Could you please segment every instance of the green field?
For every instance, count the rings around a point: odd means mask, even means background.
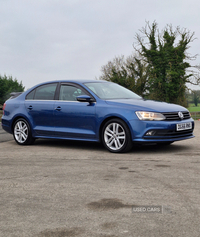
[[[191,115],[194,120],[199,120],[200,118],[200,106],[198,105],[199,106],[195,106],[195,104],[190,103],[188,109],[190,111]]]
[[[190,106],[188,108],[189,111],[192,112],[200,112],[200,106],[195,106],[194,104],[190,104]]]

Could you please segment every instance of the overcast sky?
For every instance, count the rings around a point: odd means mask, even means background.
[[[41,82],[46,81],[64,79],[94,79],[99,77],[101,73],[101,67],[116,56],[124,55],[127,56],[133,52],[134,37],[145,24],[146,20],[152,23],[156,21],[160,30],[164,28],[167,24],[172,24],[174,28],[178,26],[185,28],[195,33],[196,40],[190,44],[190,54],[199,54],[200,36],[200,0],[152,0],[83,0],[0,0],[0,74],[10,76],[22,82],[27,89]],[[200,64],[200,55],[195,62],[191,62],[191,64]]]

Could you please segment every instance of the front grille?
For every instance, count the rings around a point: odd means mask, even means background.
[[[167,119],[164,119],[168,121],[183,120],[191,118],[190,113],[187,111],[183,112],[182,111],[183,117],[183,119],[180,118],[178,114],[178,112],[170,112],[162,113],[165,117]]]

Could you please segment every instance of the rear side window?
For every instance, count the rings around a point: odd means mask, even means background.
[[[38,87],[32,91],[26,96],[26,100],[54,100],[55,92],[56,91],[57,83],[51,83],[53,84],[49,84],[43,85]]]

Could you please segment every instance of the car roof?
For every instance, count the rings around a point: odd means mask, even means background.
[[[50,83],[61,82],[61,83],[64,82],[79,83],[90,83],[93,82],[91,83],[96,82],[108,82],[104,80],[96,80],[92,79],[94,80],[90,79],[71,79],[73,80],[67,79],[69,80],[57,80],[49,81],[41,83],[40,84]]]
[[[105,80],[101,80],[87,79],[71,79],[73,80],[67,79],[69,80],[59,80],[45,81],[38,84],[36,84],[30,88],[28,89],[32,89],[37,87],[43,85],[50,83],[79,83],[77,84],[81,83],[79,84],[90,83],[94,83],[105,82],[109,82]]]

